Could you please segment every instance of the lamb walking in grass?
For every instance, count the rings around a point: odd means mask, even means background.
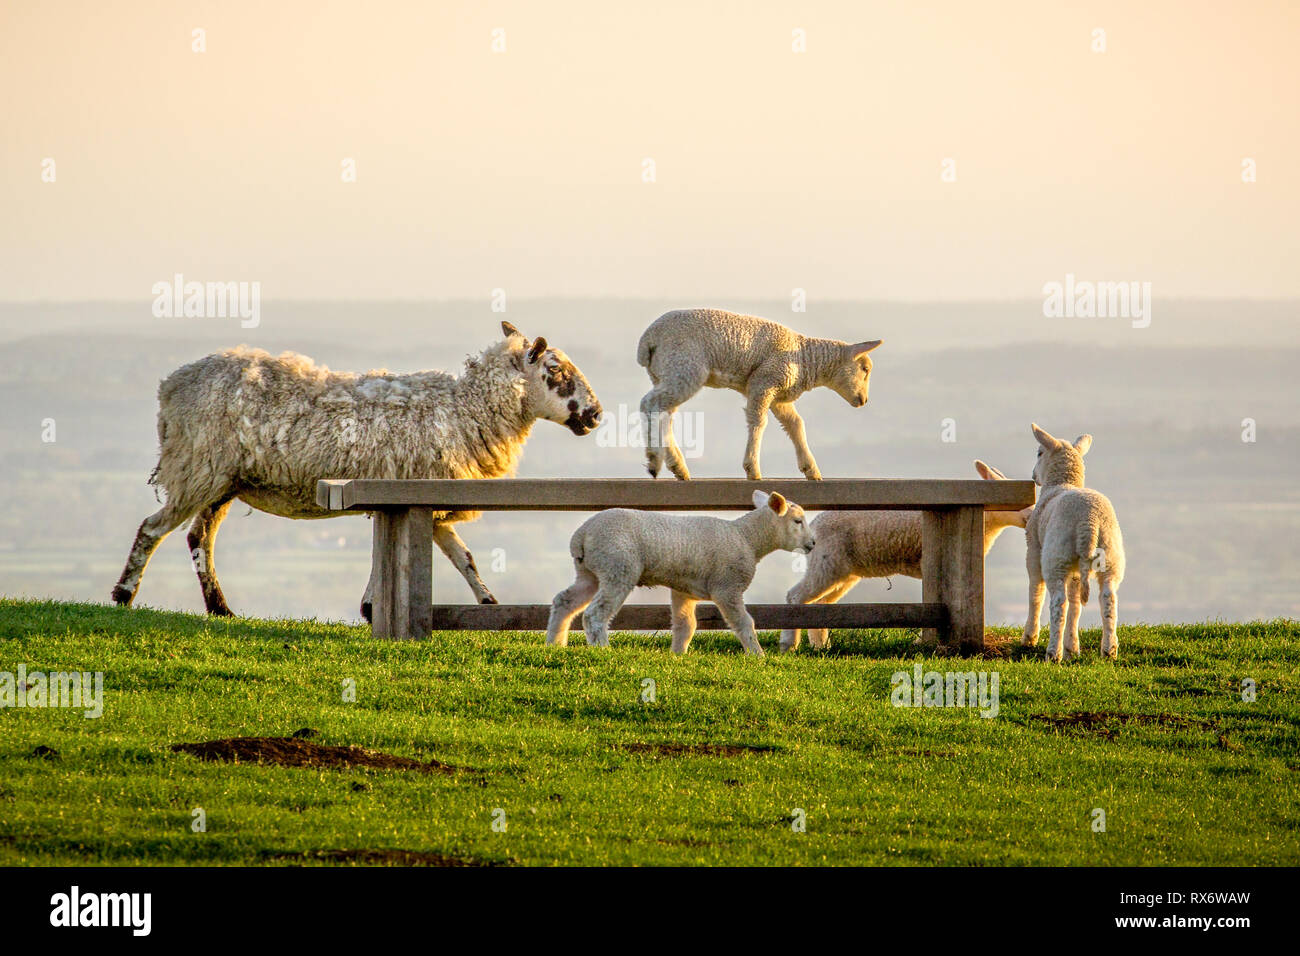
[[[819,515],[812,524],[817,545],[809,556],[806,576],[787,593],[787,604],[838,603],[861,578],[878,578],[898,575],[921,579],[922,517],[918,511],[828,511]],[[984,554],[988,553],[998,536],[1009,527],[1024,528],[1032,508],[1019,511],[986,511],[984,515]],[[782,632],[779,648],[784,652],[800,646],[800,629],[787,629]],[[979,460],[974,463],[978,474],[986,480],[1005,480],[1005,474]],[[808,635],[813,646],[820,649],[829,647],[828,630],[808,628]]]
[[[878,340],[850,344],[838,340],[810,338],[770,320],[718,310],[692,309],[667,312],[650,325],[639,340],[637,358],[652,379],[653,387],[642,399],[640,408],[646,422],[648,472],[656,478],[664,463],[679,480],[691,477],[672,434],[672,417],[676,410],[703,387],[734,389],[745,396],[748,441],[743,463],[747,478],[761,480],[759,464],[760,445],[769,409],[794,443],[799,470],[809,479],[822,478],[806,440],[804,422],[793,405],[797,397],[818,386],[829,387],[856,408],[868,402],[868,382],[872,364],[868,354],[882,343]]]
[[[1045,587],[1050,596],[1050,638],[1045,659],[1060,663],[1064,653],[1072,657],[1079,653],[1078,619],[1089,598],[1089,575],[1096,574],[1101,588],[1102,654],[1114,660],[1118,654],[1117,620],[1118,592],[1125,570],[1125,553],[1118,520],[1110,501],[1101,493],[1084,487],[1084,456],[1092,444],[1092,435],[1081,435],[1073,444],[1058,440],[1036,425],[1030,425],[1039,447],[1032,477],[1042,489],[1026,527],[1029,586],[1029,611],[1023,637],[1025,646],[1037,645]]]
[[[749,655],[764,656],[743,600],[761,558],[778,549],[810,553],[815,541],[801,507],[778,495],[755,491],[753,498],[755,509],[731,521],[708,516],[681,516],[625,509],[608,509],[587,520],[573,535],[569,544],[576,571],[575,583],[554,597],[548,622],[547,643],[565,647],[571,620],[586,608],[583,621],[588,644],[608,647],[608,625],[636,586],[671,588],[673,653],[686,654],[696,627],[695,604],[702,599],[714,603]]]
[[[209,614],[231,614],[216,576],[213,547],[217,529],[236,498],[261,511],[292,518],[330,518],[342,513],[319,508],[314,498],[317,479],[332,477],[403,479],[426,478],[494,478],[512,475],[534,422],[542,418],[562,424],[581,437],[597,427],[601,406],[583,375],[563,353],[540,338],[530,342],[508,323],[501,323],[506,339],[467,361],[461,378],[436,370],[399,375],[380,370],[362,374],[332,371],[304,356],[286,352],[279,356],[241,347],[208,356],[177,370],[160,384],[158,426],[160,458],[151,481],[166,490],[166,505],[142,523],[112,598],[120,605],[132,604],[149,559],[160,542],[181,523],[193,518],[187,539]],[[453,524],[478,518],[476,511],[434,514],[434,540],[469,584],[479,603],[496,603]],[[368,620],[371,588],[368,584],[361,611]]]

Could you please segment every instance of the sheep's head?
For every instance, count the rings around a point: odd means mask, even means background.
[[[508,339],[517,337],[521,346],[515,358],[526,379],[528,406],[537,417],[565,425],[576,435],[586,435],[598,425],[602,412],[601,405],[586,378],[561,350],[550,347],[545,339],[540,337],[530,342],[510,323],[502,321],[502,328]]]
[[[862,407],[868,402],[869,379],[872,368],[872,362],[867,354],[882,344],[881,339],[854,344],[846,344],[841,347],[839,359],[827,384],[848,403],[855,407]]]
[[[752,498],[756,510],[764,513],[775,525],[777,532],[777,548],[784,550],[800,552],[806,554],[811,552],[815,544],[815,539],[809,523],[802,508],[797,504],[790,502],[778,493],[767,494],[761,491],[755,491]]]
[[[986,531],[993,529],[1001,529],[1009,527],[1025,528],[1033,507],[1015,511],[985,511],[985,518]],[[1006,476],[999,470],[977,459],[974,463],[977,472],[984,480],[1006,480]]]
[[[1031,475],[1038,486],[1069,485],[1082,487],[1084,483],[1084,466],[1083,457],[1092,445],[1092,435],[1084,434],[1071,443],[1055,438],[1035,424],[1031,424],[1032,431],[1039,445],[1036,462]]]

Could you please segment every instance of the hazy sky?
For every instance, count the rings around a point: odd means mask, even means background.
[[[1300,5],[1293,2],[936,3],[596,2],[88,2],[0,3],[0,299],[151,298],[151,285],[180,271],[187,279],[261,282],[263,298],[484,297],[499,286],[512,295],[669,295],[691,305],[717,296],[784,297],[799,286],[812,298],[1034,298],[1068,271],[1083,279],[1152,281],[1155,296],[1299,296]],[[1258,182],[1242,183],[1244,157],[1256,160]],[[342,182],[343,159],[356,160],[356,183]],[[205,29],[206,52],[192,52],[194,28]],[[1092,52],[1094,28],[1105,29],[1105,53]],[[794,29],[806,31],[806,53],[793,53]],[[942,181],[943,160],[955,160],[956,182]],[[505,53],[493,53],[493,29],[504,29]],[[54,159],[56,182],[41,181],[45,159]],[[643,182],[644,159],[654,159],[656,182]]]

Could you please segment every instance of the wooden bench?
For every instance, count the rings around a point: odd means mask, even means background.
[[[751,509],[754,490],[777,491],[809,510],[915,510],[923,513],[923,602],[817,605],[747,605],[758,629],[813,628],[918,627],[967,652],[981,648],[984,636],[983,511],[1018,510],[1035,504],[1032,481],[848,479],[790,480],[699,479],[690,481],[633,479],[382,480],[378,479],[328,479],[317,482],[317,504],[332,511],[373,512],[372,591],[373,636],[387,638],[423,638],[438,630],[545,630],[550,605],[433,605],[432,513],[451,511],[595,511],[616,507],[671,511],[742,511]],[[611,623],[611,630],[669,630],[670,608],[664,605],[625,605]],[[701,603],[697,612],[699,630],[727,629],[715,607]],[[557,591],[569,583],[572,568],[566,563],[553,574]],[[555,534],[566,541],[575,526],[556,527]]]

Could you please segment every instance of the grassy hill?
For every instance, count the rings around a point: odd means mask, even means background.
[[[917,655],[904,631],[835,632],[833,650],[746,660],[731,634],[700,634],[687,658],[674,659],[665,636],[617,634],[609,651],[544,648],[539,634],[460,633],[416,643],[376,643],[365,628],[302,621],[231,620],[93,605],[0,600],[0,671],[103,671],[105,711],[95,720],[69,709],[0,709],[0,864],[270,864],[335,862],[583,864],[1300,864],[1300,622],[1122,628],[1119,664],[1097,659],[1097,632],[1085,633],[1083,660],[1057,668],[1018,651],[1006,629],[993,632],[1006,644],[979,660]],[[922,669],[998,672],[999,713],[987,720],[971,709],[892,707],[891,674]],[[172,746],[237,737],[292,739],[194,748],[208,757],[244,747],[242,762],[205,759]],[[249,761],[254,749],[300,766]],[[1243,679],[1255,681],[1256,700],[1242,700]],[[1105,812],[1105,832],[1094,831],[1095,808]],[[393,759],[337,749],[360,746]],[[201,807],[207,830],[192,829]]]

